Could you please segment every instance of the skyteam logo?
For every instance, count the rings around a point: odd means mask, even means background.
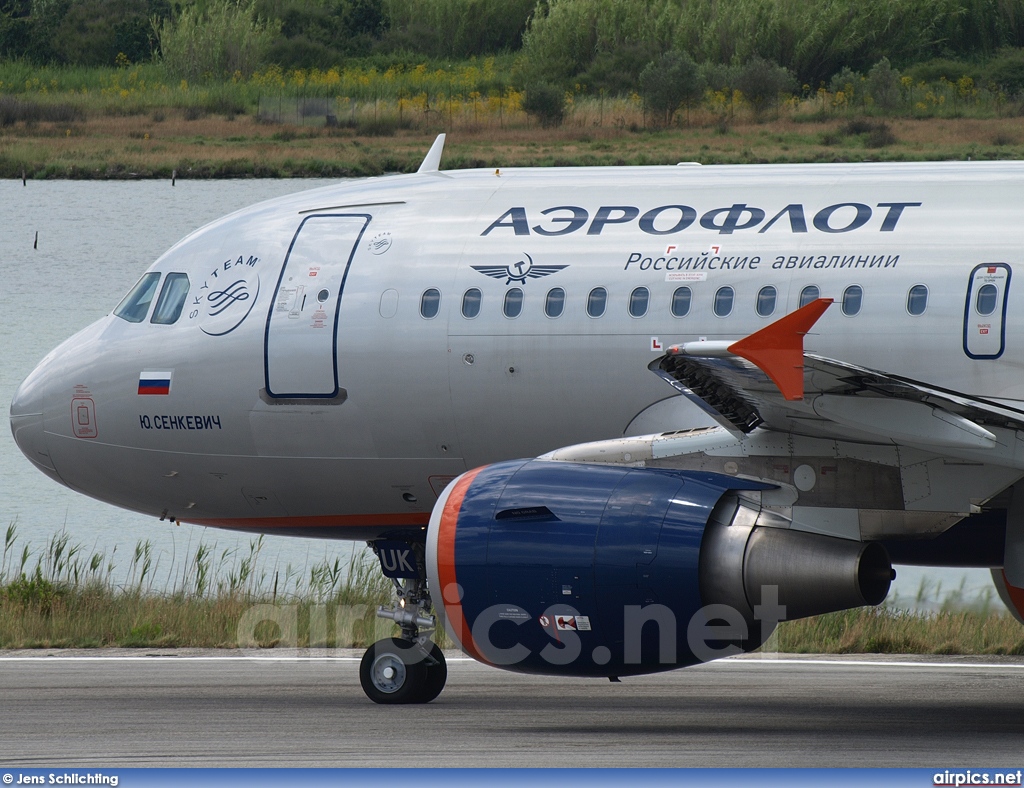
[[[189,317],[198,322],[201,331],[210,336],[222,336],[232,332],[242,324],[254,308],[260,292],[260,276],[256,269],[260,259],[252,255],[241,255],[236,258],[228,259],[212,270],[192,297],[192,308]]]
[[[538,279],[548,276],[568,267],[567,265],[535,265],[532,258],[528,253],[524,253],[524,258],[509,266],[470,266],[475,270],[485,275],[498,280],[505,279],[506,286],[512,283],[525,284],[527,279]]]
[[[206,294],[206,319],[201,327],[202,331],[211,336],[219,336],[229,333],[239,326],[248,316],[254,306],[260,290],[260,277],[256,274],[254,282],[238,279]]]

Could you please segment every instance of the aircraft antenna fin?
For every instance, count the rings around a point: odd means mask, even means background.
[[[803,400],[804,391],[803,338],[834,300],[819,298],[812,302],[755,333],[729,346],[728,351],[755,364],[775,383],[786,400]]]
[[[425,157],[417,171],[420,174],[427,174],[439,172],[439,167],[444,148],[446,133],[441,133],[437,137]]]

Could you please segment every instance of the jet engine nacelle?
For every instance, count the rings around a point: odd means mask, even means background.
[[[769,489],[771,485],[712,473],[617,467],[532,460],[494,464],[464,474],[447,487],[432,512],[425,558],[433,602],[449,633],[466,653],[483,662],[527,673],[592,676],[621,676],[669,670],[756,648],[768,638],[778,621],[881,602],[888,591],[893,571],[882,546],[787,530],[785,521],[747,501],[741,492]]]

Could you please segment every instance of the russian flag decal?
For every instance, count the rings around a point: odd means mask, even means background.
[[[169,395],[171,386],[172,375],[172,371],[162,370],[145,370],[140,373],[138,388],[138,395]]]

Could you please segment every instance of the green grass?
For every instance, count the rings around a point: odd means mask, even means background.
[[[700,103],[659,127],[638,95],[596,95],[581,83],[566,93],[565,121],[559,128],[544,128],[523,110],[524,92],[509,85],[510,57],[444,64],[292,71],[269,68],[248,78],[208,80],[194,84],[169,78],[159,63],[117,68],[33,67],[20,62],[0,63],[0,178],[169,178],[175,170],[181,178],[284,177],[354,177],[415,171],[434,134],[450,133],[443,167],[584,166],[667,164],[690,160],[707,164],[750,163],[1012,159],[1024,157],[1024,140],[1019,131],[1019,104],[994,88],[967,81],[902,82],[898,98],[885,111],[874,102],[865,77],[842,89],[804,87],[758,114],[738,91],[708,89]]]
[[[1008,612],[950,611],[925,614],[882,608],[848,610],[781,624],[776,635],[779,652],[848,654],[853,653],[917,654],[1024,655],[1024,628]]]
[[[393,625],[374,616],[377,605],[391,602],[392,588],[379,572],[370,554],[355,554],[350,562],[323,559],[304,569],[269,567],[261,537],[250,541],[248,551],[219,550],[205,541],[187,549],[185,557],[171,567],[161,567],[149,541],[137,541],[124,571],[118,571],[116,556],[90,552],[70,541],[66,533],[57,533],[38,552],[19,544],[15,525],[6,530],[0,567],[0,648],[187,647],[234,648],[240,644],[360,646],[391,634]],[[240,625],[257,605],[271,605],[285,623],[294,616],[295,625],[283,642],[286,627],[263,623],[240,632]]]
[[[171,567],[162,567],[149,542],[138,541],[120,572],[115,557],[88,551],[70,541],[66,533],[55,534],[40,551],[19,544],[14,524],[6,530],[0,567],[0,649],[127,647],[131,648],[360,647],[396,633],[392,623],[375,617],[376,605],[392,603],[392,589],[369,553],[356,554],[350,562],[321,560],[303,569],[269,567],[261,539],[252,540],[247,551],[220,550],[202,541]],[[1005,611],[993,610],[991,595],[969,610],[961,588],[945,595],[945,610],[931,615],[885,607],[845,611],[782,624],[767,648],[789,653],[1024,654],[1024,628]],[[941,593],[941,587],[921,587],[916,604],[936,603],[926,595]],[[441,632],[437,640],[444,648],[452,645]]]

